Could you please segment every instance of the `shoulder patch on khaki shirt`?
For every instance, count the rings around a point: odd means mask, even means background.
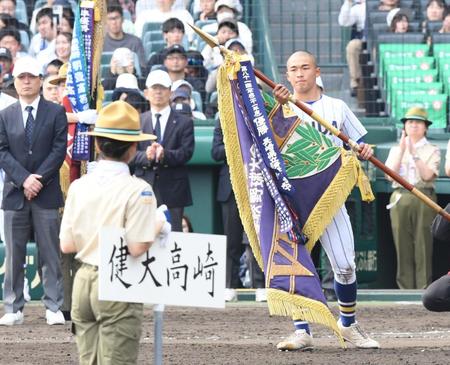
[[[143,204],[150,204],[152,203],[154,199],[154,195],[152,191],[150,190],[145,190],[141,192],[141,199],[140,199]]]

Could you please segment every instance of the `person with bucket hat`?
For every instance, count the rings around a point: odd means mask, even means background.
[[[150,185],[143,180],[131,175],[127,164],[134,157],[139,141],[155,140],[155,135],[141,133],[139,113],[129,104],[120,100],[111,103],[100,111],[95,127],[89,134],[95,137],[95,147],[101,158],[92,172],[73,182],[69,189],[61,225],[60,244],[63,253],[76,253],[76,258],[82,263],[74,279],[72,312],[71,312],[79,355],[80,364],[136,364],[143,317],[143,304],[107,301],[98,301],[99,230],[106,226],[124,228],[128,251],[131,256],[136,257],[146,252],[154,241],[163,233],[165,238],[170,231],[170,225],[167,221],[163,212],[164,208],[157,210],[155,196]]]
[[[433,241],[430,229],[435,213],[431,208],[424,204],[411,193],[400,186],[397,182],[393,182],[392,186],[394,190],[391,196],[389,206],[392,229],[397,259],[397,271],[396,280],[400,289],[422,289],[431,283],[432,273],[432,249]],[[434,201],[436,201],[436,195],[434,189],[434,181],[439,174],[440,156],[440,149],[428,141],[425,134],[432,123],[428,118],[427,111],[420,107],[412,107],[406,112],[405,117],[400,120],[404,125],[399,143],[390,150],[386,165],[397,173]],[[388,180],[393,181],[390,177],[386,176]]]

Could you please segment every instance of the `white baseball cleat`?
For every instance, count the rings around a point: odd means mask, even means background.
[[[0,319],[0,326],[10,326],[23,324],[24,318],[23,314],[20,310],[15,313],[7,313],[1,318]]]
[[[348,342],[352,344],[358,348],[369,349],[376,349],[381,347],[378,342],[370,338],[361,328],[356,321],[348,327],[343,326],[340,319],[339,319],[337,323],[339,329],[340,329],[342,336],[346,342]]]
[[[59,310],[56,312],[52,312],[51,310],[47,309],[46,312],[46,320],[48,325],[64,325],[65,323],[65,321],[63,313]]]
[[[312,336],[307,333],[305,329],[296,330],[296,331],[285,339],[277,344],[277,349],[281,351],[295,351],[300,350],[302,351],[309,350],[313,349]]]
[[[267,300],[267,293],[265,288],[257,288],[255,291],[255,301],[258,302],[266,302]]]

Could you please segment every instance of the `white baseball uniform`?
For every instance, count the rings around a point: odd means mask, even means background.
[[[332,222],[328,225],[320,238],[321,243],[331,263],[336,281],[342,284],[352,283],[356,280],[354,240],[351,224],[345,205],[343,205],[333,218]],[[342,100],[323,95],[318,101],[306,103],[312,110],[345,134],[351,139],[357,142],[368,132],[349,108]],[[303,120],[311,124],[312,126],[332,140],[337,146],[343,146],[342,140],[332,134],[295,105],[290,103],[292,110]]]

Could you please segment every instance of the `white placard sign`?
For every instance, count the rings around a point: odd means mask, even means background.
[[[203,307],[225,308],[224,297],[226,261],[226,236],[203,234],[172,232],[164,248],[156,243],[144,254],[138,257],[133,257],[129,254],[124,237],[124,229],[109,227],[101,228],[99,239],[100,254],[99,273],[99,300],[173,305]]]

